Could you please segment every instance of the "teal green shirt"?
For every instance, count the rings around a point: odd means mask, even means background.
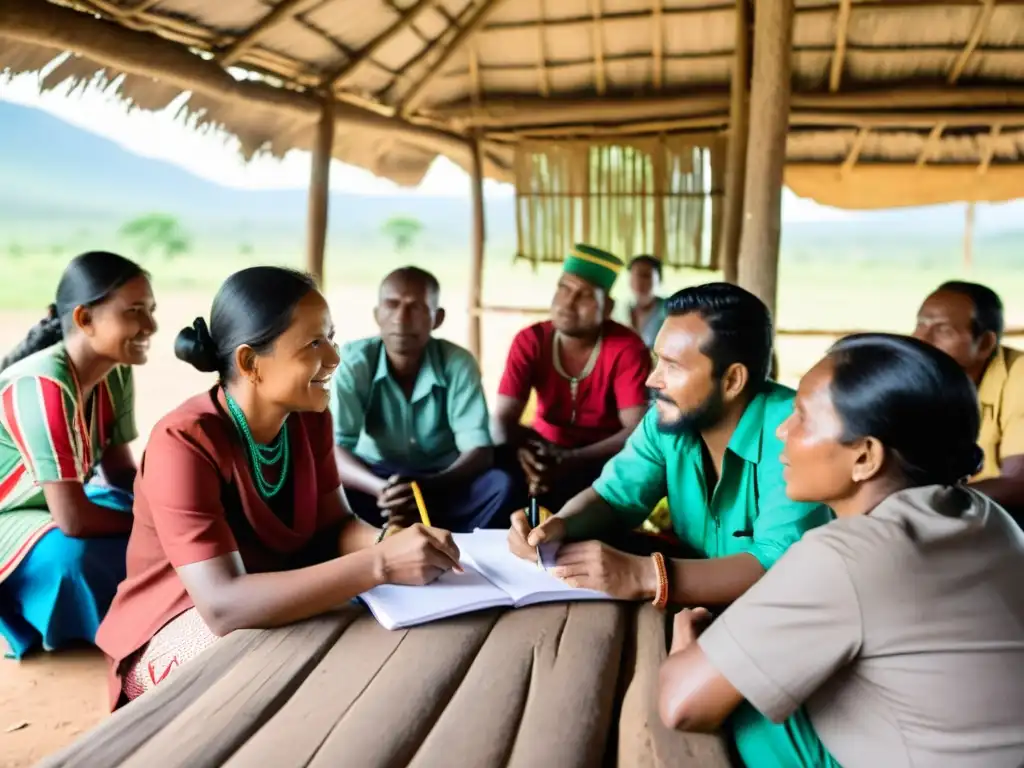
[[[754,397],[744,412],[725,452],[719,482],[709,497],[700,436],[691,434],[671,435],[658,431],[656,409],[652,407],[628,440],[622,452],[609,461],[593,489],[619,513],[630,528],[639,526],[661,499],[667,496],[674,532],[683,543],[709,558],[750,552],[767,570],[805,531],[832,520],[831,511],[823,505],[794,502],[787,498],[779,458],[783,446],[775,434],[779,425],[791,414],[794,391],[771,382],[766,390]]]
[[[411,470],[438,471],[448,466],[462,453],[492,444],[489,429],[489,417],[477,363],[468,351],[448,341],[430,339],[411,397],[407,397],[390,373],[387,357],[379,336],[346,343],[340,350],[341,363],[333,378],[331,404],[336,444],[351,451],[362,460],[371,464],[386,462]]]

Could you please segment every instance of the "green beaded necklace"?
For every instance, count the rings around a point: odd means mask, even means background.
[[[247,447],[253,474],[258,491],[263,498],[268,500],[280,492],[285,483],[289,469],[289,442],[287,425],[284,426],[271,444],[265,445],[257,443],[250,432],[244,413],[236,401],[225,390],[225,396],[229,412],[235,425]],[[271,485],[264,477],[264,468],[273,466],[283,461],[283,465],[277,481]]]

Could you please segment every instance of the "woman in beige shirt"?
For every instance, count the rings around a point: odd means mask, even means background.
[[[701,608],[677,616],[672,652],[662,671],[660,709],[666,724],[684,730],[713,730],[725,723],[745,764],[759,768],[790,766],[1016,768],[1024,763],[1024,631],[1024,536],[1001,507],[962,483],[980,467],[979,415],[974,387],[950,356],[912,338],[866,333],[841,340],[801,381],[792,417],[780,426],[787,493],[793,500],[826,502],[838,519],[804,535],[757,584],[701,633],[711,616]]]

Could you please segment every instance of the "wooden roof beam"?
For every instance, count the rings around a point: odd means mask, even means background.
[[[433,45],[439,38],[428,38],[425,45],[409,60],[385,88],[376,95],[383,101],[387,101],[390,93],[394,91],[400,83],[413,80],[412,72],[417,72],[419,63],[430,57],[434,49]],[[473,3],[467,3],[455,18],[451,17],[447,12],[441,14],[448,20],[448,27],[443,31],[441,36],[448,34],[452,28],[458,27],[474,13],[474,7]],[[397,109],[393,106],[389,106],[393,113]]]
[[[831,63],[829,86],[831,92],[837,92],[840,86],[845,56],[848,30],[852,6],[851,0],[840,0],[836,28],[836,41],[835,48]]]
[[[664,69],[663,60],[664,36],[662,28],[663,16],[662,0],[652,0],[653,4],[652,9],[652,45],[653,67],[652,78],[655,89],[660,90],[663,84]]]
[[[602,0],[591,0],[593,19],[593,38],[595,77],[595,87],[598,95],[604,95],[606,91],[606,75],[604,59],[602,15]]]
[[[414,22],[408,25],[409,30],[424,44],[429,44],[432,40],[418,28]],[[406,12],[392,0],[383,0],[386,6],[398,15],[402,15]],[[451,23],[450,15],[445,12],[442,15]],[[435,6],[435,10],[441,11],[441,7]]]
[[[362,48],[355,52],[351,58],[335,72],[325,77],[321,87],[327,90],[335,90],[341,87],[345,80],[361,65],[372,58],[379,50],[399,33],[414,22],[423,11],[434,4],[437,0],[419,0],[413,6],[409,7],[397,21],[374,38]]]
[[[859,10],[911,11],[932,8],[976,6],[979,0],[875,0],[871,2],[856,3]],[[732,5],[726,1],[700,6],[691,5],[676,7],[663,7],[659,13],[667,23],[685,23],[687,17],[715,14],[732,14]],[[619,22],[650,19],[655,12],[652,8],[626,10],[603,10],[602,19],[606,27]],[[582,14],[547,19],[545,26],[551,30],[593,23],[593,13]],[[527,30],[537,26],[538,22],[532,19],[494,21],[489,27],[488,32]],[[807,5],[795,9],[796,17],[835,16],[837,7],[834,2],[831,7],[823,4]],[[1024,0],[999,0],[1000,5],[1024,6]]]
[[[824,132],[834,128],[868,126],[874,129],[895,129],[918,130],[927,129],[939,122],[945,123],[947,128],[969,128],[980,125],[990,125],[999,121],[1002,125],[1024,126],[1024,110],[998,111],[937,110],[925,113],[898,111],[864,111],[824,112],[794,107],[791,111],[790,120],[791,125],[803,128],[818,128]]]
[[[956,84],[985,32],[991,19],[995,6],[995,0],[982,0],[982,4],[969,37],[962,51],[954,63],[947,79],[950,84]]]
[[[848,153],[841,166],[840,173],[844,175],[850,172],[856,164],[863,149],[864,144],[870,131],[869,127],[861,127],[855,137]]]
[[[915,163],[916,167],[923,167],[934,154],[938,148],[941,137],[946,127],[946,123],[938,123],[932,129],[929,134]]]
[[[154,6],[158,4],[162,0],[141,0],[137,4],[126,9],[126,14],[130,16],[136,15],[147,11]]]
[[[458,30],[448,45],[444,47],[436,61],[429,68],[426,73],[410,87],[396,108],[399,113],[409,114],[416,109],[422,99],[426,87],[431,81],[448,62],[454,54],[458,52],[466,42],[487,20],[500,6],[504,0],[482,0],[474,12]]]
[[[471,40],[468,45],[469,70],[471,83],[471,97],[472,101],[475,105],[479,105],[482,99],[482,93],[483,93],[477,46],[475,40]]]
[[[545,0],[537,0],[538,11],[537,36],[537,65],[538,83],[539,91],[544,98],[550,96],[550,81],[546,67],[545,22],[544,16]]]
[[[269,31],[281,23],[288,20],[308,10],[324,0],[282,0],[263,18],[224,49],[216,58],[223,67],[229,67],[236,63]]]
[[[984,143],[981,154],[981,162],[979,163],[978,170],[979,175],[984,175],[988,170],[994,157],[996,141],[1001,131],[1001,124],[995,123],[992,128]]]

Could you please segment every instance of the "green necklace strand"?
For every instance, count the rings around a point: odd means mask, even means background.
[[[280,492],[285,483],[289,469],[289,442],[287,425],[285,425],[271,444],[263,445],[256,442],[250,431],[243,411],[236,401],[225,390],[225,396],[229,413],[247,448],[257,489],[261,496],[268,500]],[[271,484],[264,478],[264,468],[273,466],[284,461],[276,483]]]

